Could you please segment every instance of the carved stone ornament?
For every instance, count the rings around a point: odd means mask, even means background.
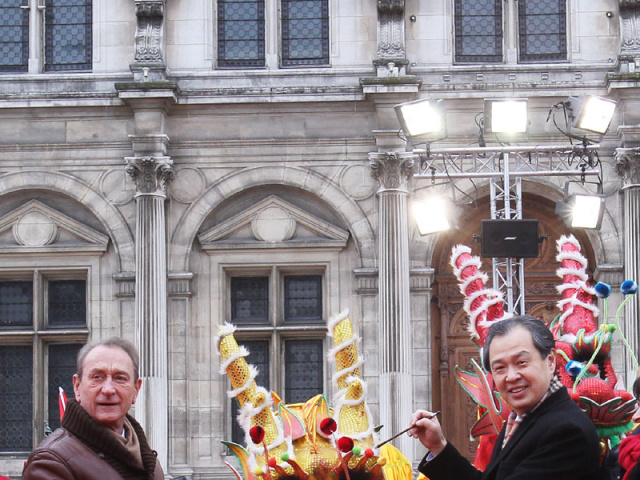
[[[622,32],[621,54],[631,54],[640,52],[640,0],[620,0],[620,17]]]
[[[636,8],[640,7],[640,0],[619,0],[620,9],[631,8]]]
[[[404,10],[405,4],[404,0],[378,0],[377,7],[379,12],[387,12],[391,11],[398,12],[402,13]]]
[[[377,55],[379,59],[391,58],[394,59],[402,59],[406,57],[404,31],[404,14],[402,8],[399,12],[394,10],[379,10],[378,29],[378,50]]]
[[[145,156],[143,157],[132,157],[126,158],[127,163],[126,167],[126,171],[135,181],[138,194],[156,194],[160,192],[163,194],[166,192],[166,185],[175,178],[175,174],[172,167],[173,161],[168,157],[159,157]]]
[[[137,24],[135,38],[135,60],[141,62],[162,62],[163,25],[164,25],[164,1],[137,1],[136,7]]]
[[[385,153],[370,153],[369,155],[372,172],[373,177],[378,181],[382,189],[399,189],[408,190],[409,179],[413,177],[414,157],[413,152],[403,152],[399,153],[393,152],[387,152]]]
[[[616,169],[619,174],[623,176],[626,184],[640,184],[640,147],[630,148],[626,148],[620,147],[615,150]]]

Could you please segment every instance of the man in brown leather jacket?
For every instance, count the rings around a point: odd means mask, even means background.
[[[62,422],[62,427],[43,440],[39,446],[31,453],[23,471],[22,480],[70,480],[74,479],[91,480],[159,480],[165,477],[156,454],[148,445],[143,429],[128,412],[135,401],[142,383],[138,373],[139,359],[135,346],[122,338],[111,338],[86,345],[79,352],[77,362],[77,372],[73,377],[75,400],[69,400]]]

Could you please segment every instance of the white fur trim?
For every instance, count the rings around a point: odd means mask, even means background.
[[[469,267],[476,267],[479,271],[482,266],[480,258],[476,256],[472,256],[461,264],[460,268],[454,268],[453,272],[456,277],[460,280],[462,276],[462,272]]]
[[[481,280],[484,285],[488,282],[488,277],[483,271],[479,271],[474,275],[472,275],[463,281],[459,283],[460,292],[464,295],[466,295],[466,290],[471,283],[477,280]]]
[[[358,342],[361,338],[354,336],[346,340],[330,349],[331,350],[327,353],[327,357],[333,362],[334,362],[337,353],[345,348]]]
[[[226,322],[224,324],[219,326],[217,334],[215,338],[216,349],[219,350],[219,344],[222,338],[231,334],[235,332],[236,328],[233,324]]]
[[[245,383],[245,384],[233,390],[227,391],[228,398],[235,398],[241,393],[247,390],[251,386],[253,381],[254,381],[258,374],[258,370],[255,366],[248,364],[249,373],[249,377]]]
[[[459,244],[452,247],[450,259],[450,264],[453,269],[457,269],[456,262],[459,256],[465,253],[471,254],[472,249],[465,245]]]
[[[234,362],[240,358],[248,356],[249,354],[248,350],[243,346],[239,346],[238,351],[229,356],[220,366],[220,373],[224,375],[226,371],[230,364]]]
[[[573,244],[579,251],[582,247],[573,234],[568,235],[570,236],[563,235],[556,241],[558,248],[561,248],[565,243],[569,243]]]
[[[362,366],[363,364],[363,360],[359,358],[359,361],[347,368],[341,369],[343,370],[338,371],[332,375],[332,383],[337,386],[338,380],[338,379],[342,377],[351,373]]]
[[[328,335],[333,338],[333,330],[338,323],[349,317],[349,310],[347,309],[338,314],[331,317],[330,318],[327,325],[328,327]]]

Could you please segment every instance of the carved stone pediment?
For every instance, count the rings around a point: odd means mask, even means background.
[[[0,218],[0,253],[59,252],[63,251],[72,252],[102,252],[106,251],[109,240],[108,236],[36,200],[32,200]]]
[[[234,249],[277,248],[345,248],[349,232],[322,219],[274,195],[266,198],[242,212],[199,234],[198,238],[204,250]]]

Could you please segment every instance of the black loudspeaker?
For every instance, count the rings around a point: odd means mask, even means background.
[[[539,223],[537,219],[530,219],[506,220],[503,219],[499,220],[482,220],[481,230],[481,253],[482,257],[496,258],[533,258],[539,256],[539,236],[538,231]]]

